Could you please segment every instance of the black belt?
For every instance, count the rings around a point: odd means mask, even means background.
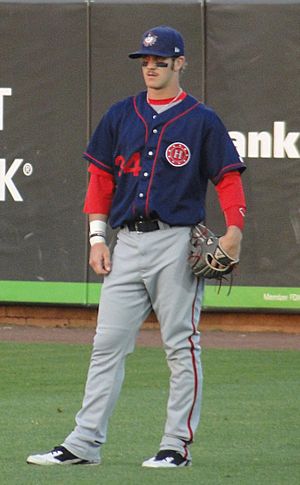
[[[150,232],[161,229],[160,228],[159,223],[157,220],[137,220],[139,221],[130,222],[123,226],[126,227],[130,230],[128,231],[145,232]]]

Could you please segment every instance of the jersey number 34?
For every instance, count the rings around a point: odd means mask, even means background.
[[[140,153],[136,152],[126,161],[124,157],[120,155],[115,158],[115,164],[120,167],[118,174],[120,177],[122,173],[130,173],[134,176],[138,176],[141,170],[141,164],[140,166],[141,158]]]

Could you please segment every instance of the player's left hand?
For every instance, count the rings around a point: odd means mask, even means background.
[[[242,234],[240,230],[234,226],[230,226],[223,237],[219,237],[201,223],[200,223],[192,227],[190,243],[191,251],[188,261],[192,271],[195,276],[210,279],[215,278],[221,281],[224,276],[230,273],[239,262],[239,255],[240,251]]]
[[[233,259],[239,260],[241,249],[242,235],[242,231],[236,226],[229,226],[225,235],[221,237],[220,237],[219,241],[221,246],[226,253]]]

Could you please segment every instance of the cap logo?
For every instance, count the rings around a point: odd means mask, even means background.
[[[165,155],[168,161],[172,166],[176,167],[180,167],[186,165],[189,161],[191,156],[190,151],[190,149],[184,144],[180,142],[175,142],[168,146],[166,150]]]
[[[149,47],[154,45],[155,44],[157,40],[157,36],[151,33],[151,32],[149,33],[148,33],[143,42],[143,44],[145,47]]]
[[[175,53],[179,53],[180,51],[180,49],[176,46],[175,45],[174,51]]]

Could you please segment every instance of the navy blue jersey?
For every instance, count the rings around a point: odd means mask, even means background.
[[[116,186],[109,218],[111,226],[115,228],[140,217],[157,218],[171,225],[193,225],[205,219],[205,198],[209,179],[216,185],[226,172],[236,170],[243,171],[245,166],[228,134],[227,130],[215,112],[189,95],[178,104],[159,114],[147,103],[146,92],[142,92],[135,97],[130,97],[115,104],[109,109],[100,122],[93,135],[84,156],[90,162],[114,176]]]

